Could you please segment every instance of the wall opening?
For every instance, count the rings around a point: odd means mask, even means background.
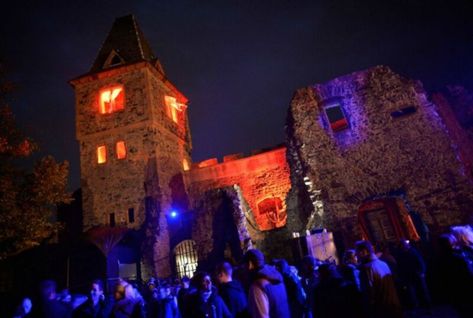
[[[179,278],[182,278],[183,276],[192,277],[197,268],[198,261],[198,257],[195,245],[197,244],[192,240],[184,240],[177,245],[174,249],[174,253],[176,266],[176,271]]]

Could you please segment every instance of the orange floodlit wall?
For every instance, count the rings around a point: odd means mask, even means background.
[[[107,157],[106,150],[106,146],[100,146],[98,147],[97,148],[97,162],[100,164],[102,164],[106,162]]]
[[[126,146],[124,141],[118,141],[116,144],[116,154],[118,159],[122,159],[126,158]]]
[[[117,86],[105,89],[100,91],[99,98],[99,110],[101,114],[107,114],[124,109],[124,90],[123,86]]]
[[[204,166],[200,163],[196,163],[191,170],[185,174],[189,185],[190,191],[196,197],[208,190],[229,186],[236,184],[241,188],[244,197],[251,209],[255,220],[260,230],[265,231],[285,226],[287,217],[286,210],[286,197],[291,187],[290,181],[289,168],[286,159],[286,148],[282,147],[248,157],[229,160],[219,164],[216,159],[206,160]]]

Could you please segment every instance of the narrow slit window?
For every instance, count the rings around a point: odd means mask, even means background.
[[[128,211],[128,219],[129,223],[134,223],[135,219],[134,210],[134,208],[129,208]]]
[[[118,141],[116,144],[116,154],[118,159],[125,159],[126,157],[127,152],[126,150],[126,146],[124,141]]]
[[[105,89],[100,92],[99,99],[99,110],[101,114],[108,114],[124,109],[124,100],[125,102],[124,94],[124,90],[123,86],[117,86],[111,88]]]
[[[102,164],[106,163],[107,158],[106,147],[107,146],[103,146],[105,145],[97,147],[97,160],[98,164]]]
[[[110,227],[114,227],[116,224],[115,217],[115,213],[110,213],[109,216],[109,223]]]
[[[394,118],[398,118],[403,117],[408,115],[413,114],[417,112],[417,108],[414,106],[408,106],[406,107],[405,107],[393,112],[391,112],[391,117]]]
[[[340,104],[333,104],[325,107],[325,112],[326,114],[332,130],[336,132],[336,131],[340,131],[345,129],[348,128],[348,121]]]

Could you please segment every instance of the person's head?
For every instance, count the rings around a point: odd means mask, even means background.
[[[210,292],[212,289],[212,283],[211,278],[209,274],[205,272],[199,272],[195,274],[194,278],[197,289],[201,292]]]
[[[171,294],[171,289],[170,285],[166,284],[165,284],[159,287],[159,298],[162,299],[168,298]]]
[[[97,279],[97,280],[92,281],[90,291],[90,295],[93,302],[95,303],[102,299],[104,295],[103,284],[101,280]]]
[[[56,285],[55,281],[51,280],[44,280],[46,281],[42,281],[40,285],[40,294],[43,300],[52,300],[56,298]]]
[[[15,313],[15,317],[22,317],[28,315],[31,311],[33,305],[31,299],[27,298],[24,298],[21,303],[17,309]]]
[[[459,247],[469,246],[473,246],[473,231],[471,227],[469,226],[456,226],[451,228],[451,233],[455,236],[457,243]]]
[[[304,256],[301,262],[301,273],[303,277],[309,277],[313,275],[314,274],[317,267],[317,262],[315,258],[309,255],[305,256]]]
[[[351,249],[347,250],[346,250],[343,257],[343,263],[347,265],[354,265],[358,264],[358,261],[355,250]]]
[[[253,270],[258,269],[264,266],[265,265],[265,261],[263,253],[257,249],[251,249],[246,252],[244,259],[246,265],[249,270]]]
[[[333,278],[338,278],[340,275],[338,273],[335,265],[328,263],[323,263],[325,264],[321,264],[318,269],[319,276],[321,280],[327,280]]]
[[[127,282],[123,280],[120,280],[117,284],[115,288],[114,297],[116,300],[120,300],[126,298],[134,298],[134,293],[133,286],[132,286]]]
[[[362,261],[365,261],[369,259],[374,253],[373,247],[371,243],[370,242],[365,240],[361,240],[361,241],[356,242],[355,247],[357,257]]]
[[[446,233],[441,235],[438,239],[438,245],[440,253],[444,254],[448,254],[452,252],[454,250],[457,243],[454,235],[450,233]]]
[[[190,287],[190,278],[187,276],[183,276],[181,280],[181,284],[182,288],[187,289]]]
[[[278,259],[274,261],[274,265],[275,267],[281,274],[286,273],[290,273],[290,268],[286,260],[284,259]]]
[[[232,281],[232,277],[233,269],[231,265],[227,262],[222,262],[216,266],[215,274],[219,283],[227,283]]]

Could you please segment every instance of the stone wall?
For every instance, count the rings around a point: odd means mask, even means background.
[[[241,189],[241,208],[245,217],[246,227],[253,243],[262,248],[273,255],[283,255],[280,253],[286,253],[285,249],[281,249],[281,245],[289,239],[290,235],[286,226],[294,216],[293,210],[289,211],[286,199],[291,187],[289,176],[289,167],[286,160],[286,147],[279,148],[260,153],[249,157],[243,157],[235,155],[226,157],[223,163],[218,163],[216,159],[194,164],[194,168],[184,174],[189,194],[191,208],[199,211],[206,210],[208,215],[213,215],[215,208],[212,203],[203,204],[207,208],[200,208],[204,202],[209,202],[209,191],[214,191],[236,185]],[[267,198],[280,198],[282,206],[276,219],[259,213],[258,203]],[[199,230],[193,232],[193,236],[200,237],[196,232],[203,231],[203,236],[208,235],[209,228],[199,226]],[[198,218],[205,218],[206,213],[198,212]],[[264,238],[268,246],[264,246]]]
[[[318,225],[343,234],[344,241],[348,243],[361,237],[357,219],[358,210],[361,204],[370,199],[401,192],[412,210],[416,210],[435,233],[447,226],[467,220],[472,213],[473,195],[471,182],[446,131],[446,126],[436,111],[435,105],[428,100],[420,82],[405,79],[385,66],[380,66],[334,79],[329,82],[297,90],[291,103],[287,121],[288,154],[293,182],[306,183],[308,195],[319,194],[322,208],[317,211],[315,217],[320,219]],[[340,101],[349,125],[348,129],[335,132],[331,129],[323,107],[330,99]],[[415,111],[405,116],[394,117],[390,114],[414,105]],[[309,193],[310,186],[313,193]]]

